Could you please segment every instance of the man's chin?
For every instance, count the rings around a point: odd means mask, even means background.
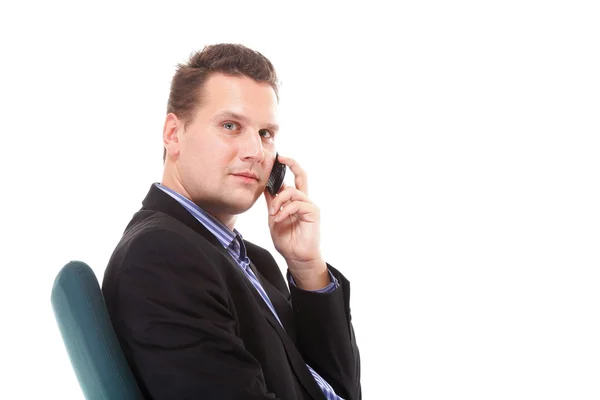
[[[228,207],[230,210],[230,214],[234,215],[238,215],[243,213],[249,210],[255,204],[257,199],[252,199],[250,198],[246,199],[240,198],[235,199],[231,199],[228,203]]]

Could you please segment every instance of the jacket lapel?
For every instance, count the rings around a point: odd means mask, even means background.
[[[251,266],[274,306],[277,312],[279,317],[286,328],[284,330],[262,298],[257,291],[246,278],[247,283],[250,285],[254,296],[261,305],[261,309],[268,321],[277,332],[285,348],[291,364],[299,380],[307,391],[315,399],[325,399],[324,395],[312,375],[308,369],[304,360],[297,348],[295,342],[296,333],[293,318],[293,311],[290,305],[282,294],[262,276],[256,267],[251,262]]]
[[[218,250],[226,257],[229,262],[239,275],[251,292],[259,307],[263,315],[277,333],[283,344],[293,369],[298,379],[313,399],[321,400],[325,398],[323,393],[317,384],[314,378],[308,369],[304,360],[293,341],[276,318],[264,300],[239,266],[223,246],[218,246]],[[255,266],[251,262],[251,266],[255,274],[278,312],[278,316],[286,326],[292,326],[293,324],[287,323],[281,316],[289,313],[276,306],[274,302],[279,297],[285,297],[276,289],[263,277]],[[289,308],[289,303],[286,303]],[[281,314],[279,310],[283,311]],[[293,331],[295,335],[295,329]]]

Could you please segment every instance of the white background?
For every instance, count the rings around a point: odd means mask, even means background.
[[[260,51],[273,61],[282,80],[280,152],[296,158],[309,174],[312,198],[322,209],[323,250],[328,261],[345,273],[352,283],[352,317],[362,355],[364,399],[600,399],[600,121],[600,15],[593,1],[482,1],[378,3],[276,2],[85,2],[3,2],[0,8],[1,208],[2,214],[0,398],[83,399],[52,313],[50,293],[54,277],[65,263],[75,258],[87,262],[101,279],[105,265],[125,226],[153,182],[160,180],[162,164],[161,132],[170,80],[176,64],[208,43],[238,42]],[[262,197],[251,211],[239,218],[238,229],[250,240],[273,250],[266,223],[266,209]]]

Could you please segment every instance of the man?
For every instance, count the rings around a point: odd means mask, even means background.
[[[319,246],[319,208],[308,198],[306,174],[297,162],[287,156],[278,158],[295,176],[295,187],[283,185],[276,197],[264,190],[276,157],[275,140],[278,134],[277,115],[278,94],[276,73],[270,61],[259,53],[240,45],[221,44],[206,47],[178,69],[172,81],[163,133],[164,171],[162,182],[151,186],[142,206],[129,223],[109,262],[103,281],[103,291],[111,318],[124,352],[142,391],[148,399],[343,399],[361,399],[359,354],[351,322],[349,302],[349,283],[340,272],[324,261]],[[287,262],[289,289],[274,259],[268,251],[244,239],[234,227],[237,216],[251,208],[262,193],[270,212],[267,218],[275,248]]]

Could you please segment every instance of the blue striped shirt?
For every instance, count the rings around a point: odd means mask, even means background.
[[[242,235],[235,229],[232,231],[219,221],[190,200],[178,193],[156,182],[157,187],[162,190],[176,200],[213,234],[221,244],[229,253],[258,292],[276,318],[283,327],[274,307],[265,291],[254,273],[250,267],[250,261],[247,255]],[[307,364],[309,370],[328,400],[344,400],[336,394],[332,387]],[[337,280],[330,272],[331,283],[326,287],[317,291],[323,293],[329,293],[335,290],[339,285]],[[290,274],[290,284],[296,284]]]

